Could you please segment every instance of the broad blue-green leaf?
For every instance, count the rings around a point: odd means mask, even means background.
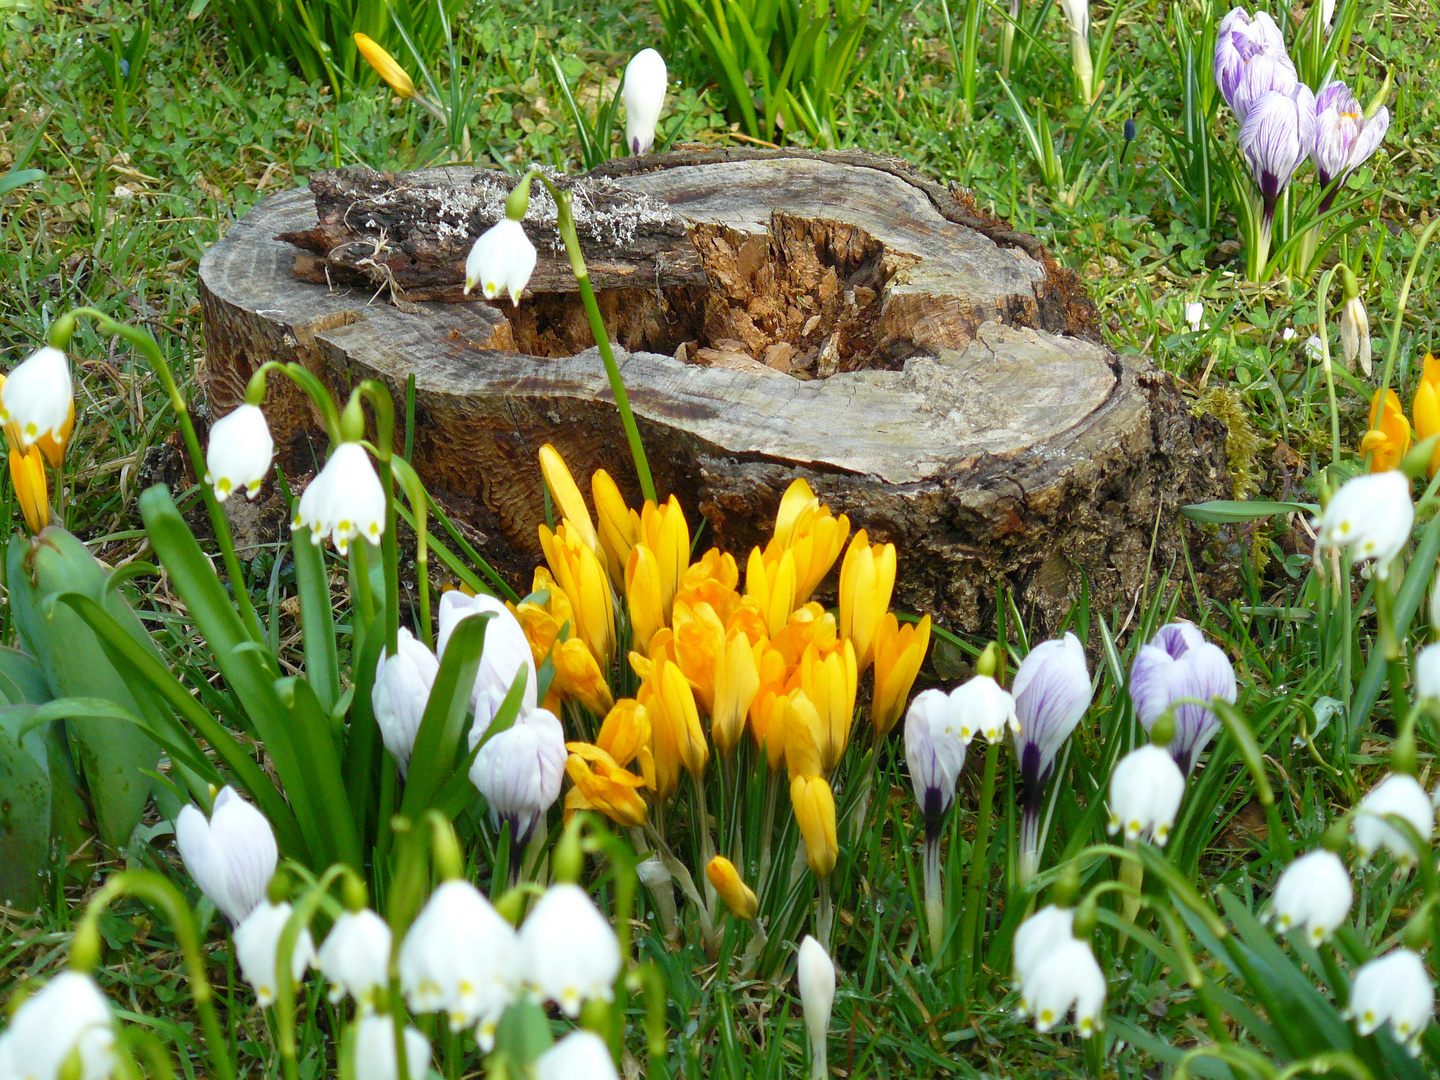
[[[1242,523],[1288,513],[1319,514],[1319,506],[1312,504],[1263,500],[1215,500],[1201,503],[1182,506],[1179,511],[1186,517],[1202,523]]]

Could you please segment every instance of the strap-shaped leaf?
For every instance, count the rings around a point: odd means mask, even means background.
[[[294,677],[277,680],[276,694],[289,710],[289,720],[298,751],[308,770],[307,780],[318,794],[333,861],[346,863],[358,872],[363,871],[363,859],[340,767],[340,759],[329,714],[320,703],[308,681]],[[312,849],[320,845],[312,841]]]
[[[484,737],[477,742],[475,747],[462,756],[455,769],[430,804],[451,820],[455,820],[477,792],[469,777],[469,771],[483,746],[498,734],[511,727],[518,719],[528,680],[528,667],[521,667]]]
[[[306,678],[323,708],[328,712],[332,710],[340,694],[340,680],[335,627],[328,578],[325,571],[322,548],[311,542],[311,529],[307,526],[294,532],[291,545],[295,564]]]
[[[345,781],[350,803],[350,812],[358,837],[370,837],[370,815],[375,809],[374,779],[380,754],[378,737],[379,731],[373,712],[372,695],[379,657],[385,643],[383,618],[376,617],[364,635],[364,645],[355,663],[353,674],[353,694],[349,710],[349,722],[343,756]]]

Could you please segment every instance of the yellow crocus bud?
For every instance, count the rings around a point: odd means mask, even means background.
[[[797,524],[802,514],[820,506],[819,500],[808,483],[804,478],[797,478],[787,489],[781,499],[773,535],[773,542],[783,549],[789,547]]]
[[[600,543],[605,553],[607,566],[617,593],[625,587],[624,576],[631,550],[639,536],[639,514],[626,504],[615,482],[603,468],[592,474],[591,482],[592,494],[596,510]]]
[[[639,826],[644,824],[649,813],[646,804],[636,789],[644,785],[644,780],[618,765],[610,755],[595,745],[581,743],[568,743],[569,756],[566,762],[566,771],[574,785],[565,800],[564,815],[567,822],[576,810],[589,809],[599,811],[620,825]]]
[[[785,626],[772,637],[771,644],[784,658],[788,667],[797,667],[806,651],[812,647],[826,653],[836,648],[839,640],[838,628],[834,616],[824,610],[819,603],[813,601],[804,605],[792,613]]]
[[[572,606],[575,633],[587,644],[602,667],[608,665],[615,646],[615,616],[611,589],[607,575],[594,549],[586,545],[571,523],[565,521],[553,532],[542,524],[539,529],[540,541],[549,568]]]
[[[596,738],[595,745],[609,754],[621,767],[628,767],[632,761],[638,761],[648,786],[653,787],[653,762],[650,752],[652,734],[648,710],[636,699],[627,698],[617,701],[607,715]]]
[[[1378,389],[1372,400],[1369,419],[1369,428],[1363,437],[1360,446],[1361,455],[1369,457],[1369,471],[1373,473],[1394,470],[1411,446],[1411,428],[1405,416],[1398,396],[1394,390],[1386,390],[1382,410],[1380,393]]]
[[[512,608],[530,644],[537,670],[550,654],[561,629],[567,624],[574,628],[573,613],[568,597],[555,581],[547,568],[542,566],[535,569],[532,580],[531,597],[545,596],[543,602],[528,597]]]
[[[808,865],[814,874],[821,877],[827,876],[834,870],[838,854],[838,845],[836,829],[836,810],[832,791],[828,782],[822,777],[795,776],[791,782],[792,804],[806,847]]]
[[[579,702],[597,716],[607,716],[615,703],[604,676],[588,646],[579,638],[571,637],[554,648],[551,654],[555,668],[555,687],[563,698]]]
[[[684,602],[692,605],[708,603],[721,621],[727,624],[742,602],[736,588],[738,581],[738,569],[734,556],[712,547],[702,558],[685,570],[675,595],[675,602]]]
[[[647,502],[640,513],[639,540],[653,552],[657,561],[662,591],[663,610],[668,613],[682,577],[689,565],[690,545],[689,527],[678,500],[673,494],[662,508]]]
[[[753,548],[747,564],[746,579],[746,597],[755,599],[764,618],[769,636],[777,634],[785,625],[795,607],[797,580],[794,555],[787,549],[774,565],[767,565],[759,548]]]
[[[743,921],[753,921],[758,911],[758,899],[755,893],[745,884],[732,862],[723,856],[716,856],[711,859],[706,868],[706,876],[734,917]]]
[[[625,593],[630,614],[632,642],[636,649],[643,654],[648,651],[653,635],[667,624],[658,563],[653,553],[646,545],[636,543],[630,550],[624,577]]]
[[[916,624],[900,625],[895,615],[887,612],[883,618],[874,644],[874,686],[871,711],[871,721],[878,739],[883,739],[904,713],[907,699],[928,649],[931,625],[930,615],[926,615]]]
[[[847,639],[836,649],[824,655],[812,646],[802,658],[799,673],[800,687],[817,710],[819,723],[817,737],[823,774],[829,775],[838,764],[847,746],[855,709],[857,689],[857,670],[854,646]]]
[[[415,85],[409,75],[383,47],[363,33],[356,32],[353,36],[357,48],[361,55],[400,98],[407,99],[414,97],[416,93]]]
[[[552,501],[559,509],[563,519],[569,523],[582,542],[597,554],[601,553],[599,539],[583,497],[561,455],[551,444],[547,443],[540,448],[538,456],[543,479],[551,495]]]
[[[663,658],[655,662],[653,687],[658,699],[659,710],[677,749],[679,760],[686,770],[698,777],[708,762],[709,751],[700,722],[694,695],[690,685],[679,665]],[[658,742],[660,722],[652,717],[652,739]]]
[[[754,649],[746,635],[738,629],[729,632],[725,638],[724,651],[717,665],[715,677],[714,706],[711,712],[711,737],[719,754],[728,754],[738,743],[743,733],[747,713],[759,687],[759,673]]]
[[[866,531],[862,529],[856,534],[847,551],[840,574],[839,595],[839,633],[854,643],[859,672],[863,673],[872,662],[874,639],[882,617],[889,607],[893,591],[896,571],[896,552],[893,544],[870,545]]]
[[[797,580],[796,603],[806,602],[828,573],[843,549],[850,530],[850,522],[847,516],[833,517],[826,506],[804,513],[796,528],[789,549],[795,556]]]
[[[23,455],[13,447],[9,450],[9,467],[16,498],[28,527],[32,533],[37,534],[49,524],[50,510],[47,485],[41,449],[37,443],[30,446]]]
[[[1422,376],[1417,386],[1412,405],[1412,417],[1416,439],[1423,440],[1440,433],[1440,359],[1427,352],[1424,361]],[[1437,446],[1432,456],[1428,471],[1432,479],[1440,467],[1440,446]]]
[[[807,778],[828,775],[824,758],[826,735],[823,720],[818,710],[804,690],[796,689],[783,700],[784,716],[783,732],[785,760],[791,778],[802,777]]]
[[[759,685],[751,704],[749,713],[751,728],[757,747],[765,751],[769,769],[776,770],[784,759],[787,698],[786,684],[788,672],[783,656],[762,641],[753,646],[759,680]]]

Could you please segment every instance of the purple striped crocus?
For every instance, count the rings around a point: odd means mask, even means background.
[[[1364,109],[1346,85],[1339,80],[1328,83],[1315,98],[1316,119],[1312,155],[1321,184],[1325,190],[1321,206],[1322,212],[1329,208],[1335,193],[1351,172],[1371,156],[1378,148],[1388,130],[1390,113],[1383,105],[1369,119],[1364,116]]]
[[[1148,734],[1161,715],[1177,702],[1174,713],[1175,732],[1167,748],[1184,774],[1189,774],[1199,753],[1206,747],[1220,725],[1215,713],[1199,703],[1221,699],[1233,703],[1237,695],[1236,677],[1229,660],[1219,647],[1207,641],[1198,627],[1186,620],[1165,625],[1138,652],[1130,673],[1129,693],[1138,718]]]
[[[1021,730],[1015,742],[1022,783],[1019,869],[1022,883],[1032,879],[1038,870],[1040,812],[1058,753],[1089,707],[1093,691],[1082,645],[1074,633],[1067,633],[1063,639],[1045,641],[1031,650],[1017,670],[1012,689]]]
[[[1217,86],[1240,123],[1244,124],[1254,103],[1267,92],[1292,93],[1299,84],[1298,74],[1288,55],[1280,28],[1268,14],[1259,11],[1252,17],[1244,8],[1235,8],[1223,19],[1218,30],[1214,58],[1214,75]]]
[[[1264,209],[1264,227],[1268,231],[1279,197],[1288,186],[1295,172],[1309,155],[1314,145],[1316,124],[1315,97],[1308,87],[1300,85],[1290,93],[1273,90],[1262,94],[1249,110],[1240,133],[1239,142],[1262,197]]]

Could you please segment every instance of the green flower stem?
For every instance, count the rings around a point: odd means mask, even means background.
[[[1332,466],[1339,464],[1341,455],[1340,425],[1332,362],[1330,354],[1327,319],[1327,301],[1328,291],[1336,270],[1332,268],[1322,275],[1317,290],[1317,316],[1321,346],[1322,369],[1326,380],[1330,411],[1332,446]]]
[[[368,400],[374,410],[376,425],[375,455],[381,466],[379,472],[386,505],[386,528],[381,542],[386,592],[385,628],[387,656],[395,656],[398,650],[399,606],[397,515],[396,515],[394,475],[391,466],[394,442],[395,416],[393,400],[384,384],[374,380],[365,380],[356,389],[354,393]]]
[[[306,930],[334,882],[343,875],[355,873],[342,863],[329,868],[294,905],[277,943],[275,958],[276,997],[275,1010],[278,1049],[280,1053],[283,1073],[287,1080],[298,1080],[296,1028],[297,996],[296,983],[292,975],[292,958],[302,932]]]
[[[988,845],[1000,745],[996,743],[987,746],[975,832],[963,906],[960,960],[960,990],[962,1003],[968,999],[976,941],[980,904],[980,896],[988,859]]]
[[[1409,294],[1422,254],[1440,225],[1440,217],[1436,217],[1421,234],[1408,268],[1395,304],[1395,313],[1385,365],[1378,393],[1383,395],[1390,387],[1398,351]]]
[[[254,641],[263,642],[265,637],[252,603],[223,508],[213,491],[203,480],[206,470],[205,460],[187,403],[156,340],[146,331],[114,320],[96,309],[81,306],[63,315],[50,327],[49,342],[63,351],[69,344],[78,318],[83,316],[95,322],[97,331],[102,334],[122,337],[144,356],[163,384],[177,418],[200,488],[242,622]],[[264,654],[273,667],[274,660],[266,650]]]
[[[192,1000],[200,1016],[214,1080],[235,1080],[234,1066],[228,1052],[228,1045],[214,1006],[214,993],[205,971],[205,956],[193,914],[178,889],[161,875],[152,871],[132,870],[112,875],[90,901],[76,934],[76,942],[95,940],[98,946],[98,919],[111,902],[122,896],[134,896],[161,910],[169,921],[182,955]],[[74,956],[71,960],[87,970],[98,961],[98,947],[94,956]]]
[[[619,410],[643,495],[646,500],[659,503],[648,462],[609,337],[600,314],[576,231],[571,207],[572,193],[560,189],[541,173],[531,173],[542,181],[555,201],[557,209],[557,227],[566,248],[595,340],[605,366],[611,389]]]
[[[944,904],[943,871],[940,842],[942,830],[940,822],[933,823],[926,821],[923,851],[923,894],[932,965],[939,963],[944,934]]]

